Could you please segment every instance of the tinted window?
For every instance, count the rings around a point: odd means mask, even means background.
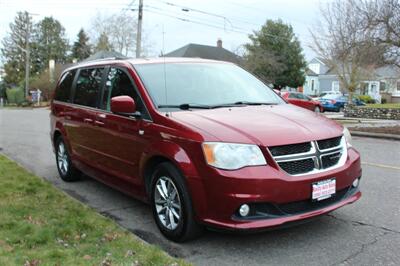
[[[307,96],[304,95],[300,93],[298,93],[297,96],[299,99],[304,100],[308,100]]]
[[[73,82],[75,76],[76,70],[72,70],[70,71],[65,73],[62,77],[56,90],[54,99],[60,101],[66,102],[70,102],[70,97],[71,89]]]
[[[104,93],[102,99],[102,108],[110,112],[110,106],[111,98],[118,96],[130,96],[135,101],[138,112],[139,110],[146,118],[146,110],[142,101],[138,94],[136,89],[131,80],[126,72],[119,68],[115,68],[111,67],[109,71],[107,77],[105,85]]]
[[[290,93],[288,98],[293,99],[299,99],[298,95],[295,93]]]
[[[156,105],[178,105],[187,103],[192,104],[203,104],[208,105],[229,104],[241,101],[271,103],[285,103],[282,99],[263,83],[252,75],[244,70],[234,65],[229,64],[209,63],[169,63],[167,64],[148,64],[136,65],[135,67]]]
[[[92,69],[84,69],[80,70],[76,86],[74,98],[74,103],[81,105],[92,107],[97,107],[97,103],[98,95],[100,89],[104,68],[94,68]]]

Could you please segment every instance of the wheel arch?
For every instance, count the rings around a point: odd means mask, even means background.
[[[188,185],[188,178],[194,178],[198,177],[198,173],[196,168],[186,151],[181,147],[177,144],[172,142],[158,142],[151,145],[143,155],[140,161],[140,174],[144,183],[145,187],[145,191],[148,196],[150,191],[151,177],[152,173],[154,169],[157,165],[161,163],[168,162],[175,166],[185,179],[186,185]]]

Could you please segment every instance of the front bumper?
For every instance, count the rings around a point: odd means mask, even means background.
[[[273,227],[279,227],[284,225],[288,225],[294,222],[298,222],[303,220],[307,220],[321,215],[326,214],[339,208],[352,203],[356,201],[361,197],[362,193],[357,189],[351,194],[335,204],[332,204],[320,209],[315,210],[299,214],[292,215],[288,214],[284,216],[276,218],[256,219],[238,219],[236,223],[226,223],[215,220],[205,220],[204,222],[218,228],[232,229],[237,230],[256,230],[265,229]]]
[[[193,201],[198,220],[207,226],[231,230],[257,230],[289,224],[293,222],[304,220],[328,213],[345,205],[353,203],[361,197],[361,192],[356,188],[351,187],[354,180],[361,177],[360,156],[354,149],[349,149],[346,163],[341,167],[328,171],[316,174],[301,176],[290,176],[272,164],[265,166],[244,168],[236,171],[225,171],[214,169],[201,175],[208,177],[203,179],[202,189],[198,189],[200,184],[199,179],[195,179],[198,184],[189,184],[189,186],[196,185],[195,193],[192,193]],[[319,205],[308,204],[311,208],[303,207],[311,201],[312,183],[335,177],[338,198],[325,200]],[[237,212],[241,204],[277,206],[277,210],[284,210],[280,207],[292,208],[292,211],[285,210],[280,213],[276,213],[276,209],[271,211],[272,215],[244,218],[238,216]],[[303,206],[299,209],[293,209],[296,204]]]

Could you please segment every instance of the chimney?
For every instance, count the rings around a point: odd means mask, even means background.
[[[223,40],[219,39],[217,41],[217,46],[218,48],[222,48],[222,41]]]

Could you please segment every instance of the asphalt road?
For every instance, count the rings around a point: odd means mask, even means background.
[[[167,241],[161,236],[152,219],[150,207],[88,178],[76,183],[64,183],[59,179],[50,142],[49,133],[48,110],[44,109],[26,110],[0,109],[0,147],[2,153],[15,160],[36,174],[43,177],[70,195],[94,208],[104,215],[110,217],[146,241],[159,246],[173,256],[180,257],[197,265],[360,265],[400,265],[400,142],[363,138],[354,138],[354,146],[362,153],[363,173],[361,187],[364,194],[360,201],[318,219],[313,222],[296,227],[252,235],[235,235],[224,233],[208,232],[201,238],[190,243],[178,244]]]

